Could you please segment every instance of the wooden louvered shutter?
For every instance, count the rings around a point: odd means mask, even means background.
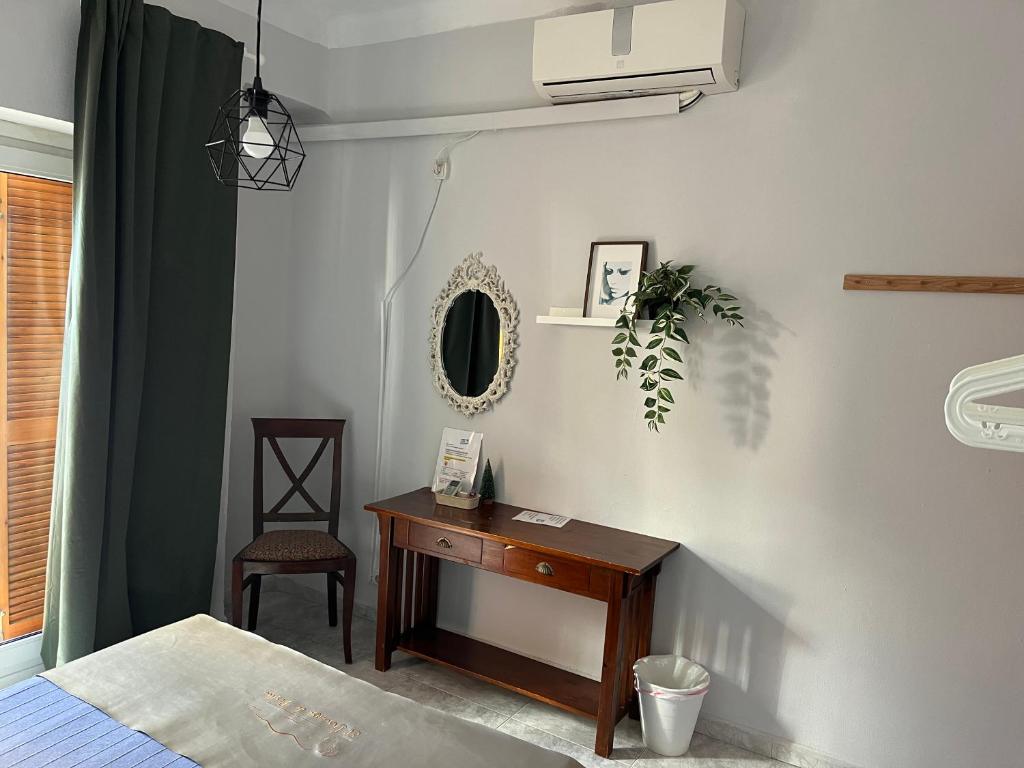
[[[52,489],[52,482],[72,221],[71,184],[0,173],[0,256],[2,260],[0,295],[4,333],[0,334],[0,403],[4,412],[0,424],[0,607],[3,611],[2,637],[8,639],[41,629]]]

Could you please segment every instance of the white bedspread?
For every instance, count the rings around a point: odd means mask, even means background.
[[[89,702],[123,724],[146,733],[164,745],[208,768],[271,766],[284,768],[369,767],[424,768],[513,768],[580,768],[576,761],[503,734],[408,701],[288,649],[205,616],[197,616],[141,636],[46,673],[45,677],[71,694]]]

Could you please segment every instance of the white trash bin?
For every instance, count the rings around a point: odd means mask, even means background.
[[[687,753],[703,699],[709,688],[710,676],[706,669],[692,661],[678,655],[659,655],[640,658],[633,667],[636,690],[639,694],[641,720],[644,743],[651,750],[661,755],[674,757]]]

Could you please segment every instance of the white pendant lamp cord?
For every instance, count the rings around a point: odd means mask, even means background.
[[[458,145],[479,135],[479,130],[450,142],[435,156],[434,169],[445,166],[445,172],[439,176],[434,197],[415,250],[405,267],[385,293],[380,305],[380,363],[378,389],[377,432],[373,498],[378,501],[382,493],[382,463],[383,459],[387,376],[389,353],[391,306],[394,296],[420,255],[440,200],[442,189],[447,177],[447,166],[451,150]],[[371,518],[373,549],[370,583],[376,582],[379,563],[379,530],[376,518]]]

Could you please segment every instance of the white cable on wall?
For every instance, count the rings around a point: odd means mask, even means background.
[[[479,135],[479,130],[448,143],[435,157],[432,170],[438,180],[434,197],[417,245],[412,256],[402,271],[385,293],[380,304],[380,366],[378,386],[378,408],[374,487],[374,499],[380,499],[382,492],[382,463],[383,459],[387,377],[389,351],[391,307],[394,296],[421,253],[440,200],[442,189],[450,173],[450,152],[455,147]],[[376,582],[379,563],[379,530],[376,518],[371,518],[373,547],[370,581]]]

